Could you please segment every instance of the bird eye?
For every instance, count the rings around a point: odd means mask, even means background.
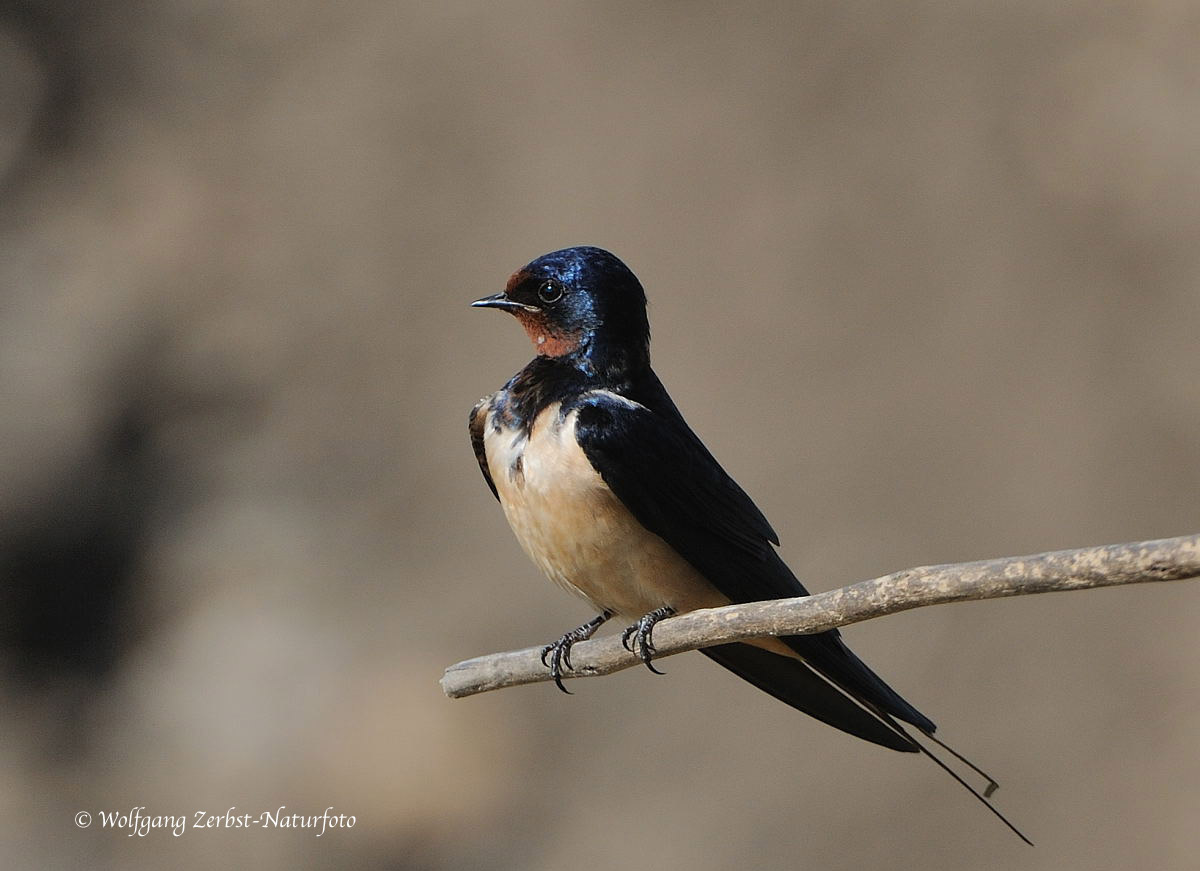
[[[563,294],[563,288],[559,283],[552,281],[546,281],[540,285],[537,292],[538,298],[544,303],[552,303],[560,299]]]

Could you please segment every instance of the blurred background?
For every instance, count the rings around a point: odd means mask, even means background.
[[[849,643],[1004,785],[997,802],[1039,845],[1029,850],[928,762],[867,745],[806,719],[695,655],[574,685],[570,699],[546,684],[450,702],[437,686],[444,667],[471,656],[546,642],[593,615],[535,573],[480,478],[466,435],[467,410],[529,359],[528,342],[512,319],[466,307],[536,255],[580,242],[611,248],[639,275],[650,294],[656,368],[690,422],[781,532],[785,559],[817,591],[911,566],[1185,534],[1200,530],[1200,14],[1191,2],[693,4],[689,3],[119,2],[9,2],[0,7],[0,858],[5,868],[526,869],[623,866],[673,868],[1193,869],[1200,846],[1200,587],[1178,583],[931,608],[849,628]],[[149,832],[75,827],[77,810],[178,814],[274,811],[354,814],[354,829]]]

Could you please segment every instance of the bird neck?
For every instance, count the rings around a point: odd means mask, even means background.
[[[528,429],[541,410],[557,402],[565,402],[591,390],[604,389],[624,394],[647,377],[654,379],[649,365],[648,350],[644,348],[638,353],[620,353],[594,341],[595,336],[589,336],[571,353],[559,356],[538,355],[532,360],[505,385],[500,411],[507,425]]]
[[[637,378],[640,373],[650,369],[649,342],[648,336],[631,341],[625,339],[615,340],[601,331],[592,331],[586,334],[575,350],[563,359],[571,359],[573,364],[590,377],[600,382],[597,386],[608,387],[618,383],[626,383]]]

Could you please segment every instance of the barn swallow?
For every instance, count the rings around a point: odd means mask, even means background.
[[[809,594],[775,551],[780,538],[754,503],[723,469],[686,422],[651,367],[645,291],[636,276],[614,255],[596,247],[574,247],[540,256],[511,276],[504,291],[475,301],[472,306],[500,309],[514,315],[531,340],[537,355],[499,391],[480,400],[470,412],[470,438],[483,475],[525,552],[551,581],[586,600],[599,615],[543,648],[542,659],[560,690],[572,645],[590,637],[614,615],[631,622],[621,640],[653,670],[653,626],[664,617],[703,608]],[[934,736],[935,724],[889,686],[848,649],[837,629],[815,634],[765,638],[704,648],[701,653],[783,702],[831,726],[893,750],[926,753],[1028,842],[987,800],[997,784],[986,774]],[[979,793],[901,725],[906,723],[987,779],[986,791]]]

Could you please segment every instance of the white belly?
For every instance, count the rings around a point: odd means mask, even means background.
[[[725,604],[729,602],[664,541],[644,528],[610,491],[578,445],[575,437],[576,411],[559,420],[557,403],[539,414],[527,440],[519,429],[494,430],[491,410],[484,428],[487,463],[508,520],[521,545],[540,570],[558,585],[585,598],[599,611],[609,610],[633,620],[665,604],[681,612]]]

